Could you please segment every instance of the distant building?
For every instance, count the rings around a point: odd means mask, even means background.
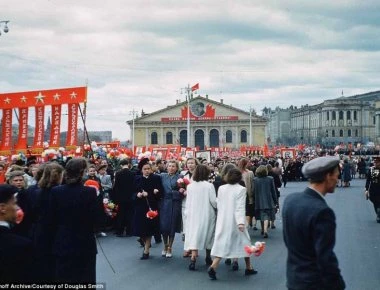
[[[134,145],[139,146],[162,145],[179,145],[183,147],[198,147],[202,149],[209,147],[223,147],[238,148],[243,145],[263,145],[265,142],[265,128],[267,120],[262,117],[248,112],[223,103],[223,99],[219,102],[209,99],[207,95],[204,97],[199,96],[190,99],[190,117],[191,121],[190,132],[190,140],[187,140],[187,101],[183,102],[177,101],[175,105],[166,107],[150,114],[144,114],[140,117],[135,119],[134,124]],[[132,120],[126,121],[132,130]]]
[[[286,109],[267,110],[268,124],[267,134],[273,144],[284,143],[288,145],[293,145],[298,143],[315,144],[321,144],[329,146],[333,146],[340,143],[365,144],[369,142],[378,142],[380,137],[380,91],[377,91],[358,95],[327,100],[319,104],[311,106],[305,104],[299,108],[291,106],[290,108]],[[286,134],[282,128],[282,124],[287,124],[290,122],[289,142],[278,142],[285,140]]]

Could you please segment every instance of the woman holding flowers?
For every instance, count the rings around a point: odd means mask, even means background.
[[[198,159],[196,159],[191,157],[187,159],[185,164],[186,166],[187,171],[184,171],[180,173],[183,175],[184,185],[180,187],[185,187],[186,189],[187,184],[191,182],[195,171],[195,169],[199,163]],[[186,212],[185,214],[186,208],[186,196],[185,196],[182,201],[182,226],[183,224],[182,232],[182,239],[185,240],[185,236],[186,216]],[[191,255],[191,251],[184,251],[183,257],[190,257]]]
[[[179,186],[178,179],[182,179],[182,175],[178,174],[179,167],[178,162],[174,160],[170,160],[167,164],[167,169],[168,173],[163,173],[160,175],[163,188],[161,205],[160,214],[160,229],[163,236],[164,244],[164,249],[162,252],[163,257],[172,258],[172,246],[174,241],[175,233],[180,233],[181,231],[182,218],[181,214],[182,204],[182,199],[184,198],[185,188]]]
[[[157,175],[153,174],[151,165],[148,158],[144,158],[139,162],[138,167],[142,174],[136,176],[136,186],[137,192],[135,196],[135,211],[133,221],[133,234],[141,239],[144,244],[144,250],[141,259],[145,260],[149,258],[149,251],[151,244],[151,237],[158,231],[159,223],[159,217],[157,216],[159,199],[162,191],[161,178]]]
[[[245,252],[244,247],[251,244],[250,237],[248,233],[245,215],[246,193],[246,188],[238,184],[242,179],[242,174],[240,170],[236,168],[232,168],[227,173],[225,177],[226,184],[219,187],[218,194],[217,209],[218,209],[214,243],[212,249],[211,253],[214,257],[213,263],[208,270],[209,277],[214,281],[216,278],[216,269],[220,262],[221,258],[239,258],[244,257],[246,265],[245,275],[252,275],[258,273],[252,267],[249,255]]]
[[[195,270],[196,257],[198,256],[198,250],[202,249],[206,249],[206,264],[211,265],[212,261],[210,254],[213,243],[216,218],[216,195],[214,185],[208,182],[210,171],[207,165],[198,165],[195,170],[193,177],[193,181],[187,188],[187,199],[186,210],[185,212],[187,217],[186,222],[186,229],[187,229],[184,247],[185,251],[191,251],[191,262],[189,266],[189,270]]]

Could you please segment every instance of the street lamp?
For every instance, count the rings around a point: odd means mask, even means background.
[[[8,25],[7,25],[9,21],[8,20],[6,21],[0,21],[0,34],[1,36],[1,31],[2,29],[4,33],[8,33],[9,31]]]

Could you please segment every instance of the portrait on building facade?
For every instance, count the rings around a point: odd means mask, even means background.
[[[206,112],[205,105],[203,102],[197,102],[191,105],[191,111],[194,116],[198,117],[202,117],[205,113]]]
[[[285,149],[281,149],[281,154],[284,159],[290,159],[288,158],[292,159],[296,157],[296,154],[295,149],[289,148]]]
[[[199,151],[195,152],[195,157],[198,158],[206,159],[208,161],[206,162],[211,162],[211,151],[207,150],[203,151]]]

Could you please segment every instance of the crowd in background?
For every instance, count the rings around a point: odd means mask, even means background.
[[[205,261],[209,266],[208,273],[211,279],[216,279],[216,270],[221,259],[235,270],[239,269],[238,258],[244,258],[246,266],[245,275],[256,274],[248,254],[244,252],[244,246],[251,243],[250,232],[260,230],[263,238],[269,238],[269,229],[275,229],[276,214],[279,209],[280,188],[289,182],[305,180],[300,169],[311,158],[301,156],[295,159],[252,157],[229,159],[217,159],[211,162],[204,159],[189,158],[181,164],[174,160],[163,160],[151,161],[147,157],[134,164],[128,159],[121,160],[119,168],[114,168],[105,160],[87,160],[83,158],[74,158],[63,164],[52,161],[40,164],[33,158],[11,164],[0,163],[0,184],[6,183],[15,187],[18,207],[23,211],[23,220],[10,228],[12,233],[30,241],[34,250],[23,260],[26,264],[30,261],[31,268],[18,278],[44,282],[55,281],[68,282],[95,282],[96,246],[95,236],[106,237],[112,229],[118,237],[136,236],[143,250],[141,260],[148,260],[153,236],[157,244],[163,242],[162,257],[169,258],[173,256],[172,248],[177,233],[181,233],[184,244],[183,257],[190,257],[189,270],[194,270],[200,250],[206,250]],[[340,186],[348,187],[353,177],[365,178],[371,165],[370,158],[342,156]],[[109,205],[111,200],[114,204],[113,214],[108,214],[104,207]]]

